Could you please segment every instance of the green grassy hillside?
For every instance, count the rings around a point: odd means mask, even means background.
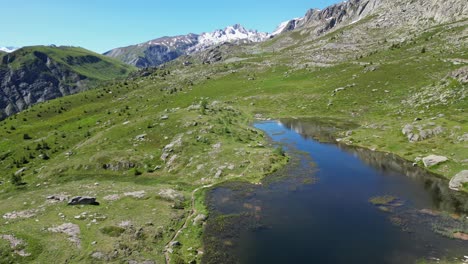
[[[4,55],[0,61],[0,93],[0,118],[4,118],[12,114],[23,110],[36,103],[80,92],[92,88],[101,83],[111,80],[124,78],[128,76],[135,68],[118,61],[81,48],[73,47],[38,46],[22,48],[12,53]]]
[[[134,68],[119,61],[90,51],[79,47],[71,47],[63,46],[59,47],[51,46],[32,46],[19,49],[10,55],[11,59],[9,59],[7,63],[2,64],[3,67],[8,67],[13,70],[18,70],[33,63],[42,57],[48,57],[61,65],[90,79],[101,80],[110,80],[124,76],[133,71]]]

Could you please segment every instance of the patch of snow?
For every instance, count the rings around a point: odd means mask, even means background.
[[[0,51],[1,51],[9,53],[13,52],[19,49],[20,48],[14,47],[0,47]]]

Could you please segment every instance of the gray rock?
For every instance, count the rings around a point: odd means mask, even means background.
[[[65,201],[69,199],[69,196],[65,194],[57,194],[53,195],[50,195],[45,198],[48,200],[60,202]]]
[[[78,197],[73,197],[68,203],[68,205],[99,205],[99,202],[97,202],[95,197],[86,197],[76,196]]]
[[[196,216],[193,221],[193,225],[198,225],[202,224],[205,220],[206,222],[207,216],[203,214],[200,214]]]
[[[136,141],[144,141],[147,135],[148,134],[140,134],[142,135],[137,135],[135,138]]]
[[[448,161],[448,158],[443,156],[431,155],[422,159],[425,166],[426,167],[431,167],[446,161]]]
[[[214,177],[214,178],[218,179],[216,178],[220,178],[223,172],[221,169],[218,169]]]
[[[8,241],[10,245],[10,247],[14,252],[16,254],[20,256],[25,257],[31,256],[31,254],[26,252],[25,249],[22,249],[22,245],[23,246],[27,244],[22,240],[12,235],[0,235],[0,239],[2,239]]]
[[[80,248],[81,242],[79,237],[80,233],[80,229],[78,225],[71,223],[66,223],[56,227],[48,228],[48,231],[55,233],[62,233],[68,235],[68,240],[69,240],[74,243]]]
[[[468,66],[466,66],[454,71],[449,75],[453,78],[456,79],[461,83],[464,84],[468,83]]]
[[[172,189],[163,189],[158,192],[158,195],[162,198],[166,200],[173,201],[183,201],[184,199],[184,198],[183,194],[179,192]]]
[[[402,130],[403,135],[409,135],[411,132],[412,134],[412,132],[414,128],[412,125],[408,124],[407,125],[406,124]]]
[[[131,197],[139,199],[145,198],[146,193],[143,189],[142,191],[128,192],[124,193],[124,196]]]
[[[20,169],[13,174],[16,176],[21,175],[29,168],[26,167],[24,167]]]
[[[457,140],[461,142],[465,142],[468,141],[468,133],[467,133],[463,134],[464,135],[458,137]]]
[[[468,170],[464,170],[454,176],[450,181],[449,184],[449,188],[453,190],[459,191],[459,190],[463,185],[464,183],[468,183]]]
[[[172,247],[179,246],[181,246],[181,243],[178,241],[172,241],[172,243],[171,241],[169,245]]]
[[[97,252],[92,253],[91,257],[98,260],[108,260],[108,256],[105,253],[97,251]]]
[[[103,169],[107,170],[116,171],[127,170],[135,167],[135,164],[133,162],[127,161],[120,161],[116,163],[103,164]]]

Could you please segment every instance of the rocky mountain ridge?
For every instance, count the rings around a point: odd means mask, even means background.
[[[283,22],[275,31],[275,35],[285,32],[300,29],[313,29],[318,36],[338,26],[348,25],[359,21],[369,15],[379,15],[381,26],[409,25],[415,27],[422,27],[421,23],[427,24],[432,22],[441,23],[446,23],[451,21],[463,19],[468,17],[468,6],[461,1],[454,0],[442,1],[432,0],[428,1],[422,0],[409,1],[399,0],[349,0],[328,7],[322,10],[318,9],[312,9],[308,10],[304,17],[298,18]]]
[[[271,34],[259,32],[255,30],[249,30],[238,24],[211,32],[199,34],[190,34],[171,37],[164,37],[156,39],[143,43],[126,47],[118,48],[108,51],[104,55],[118,59],[128,64],[142,68],[144,67],[157,66],[177,58],[183,55],[191,54],[195,52],[202,51],[222,43],[228,43],[243,44],[260,42],[270,38]]]

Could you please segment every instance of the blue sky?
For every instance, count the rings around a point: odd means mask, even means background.
[[[0,46],[15,46],[46,45],[50,44],[80,46],[101,53],[113,48],[135,44],[163,36],[170,36],[191,33],[207,32],[238,23],[243,25],[247,28],[256,29],[260,31],[271,32],[282,21],[301,16],[310,8],[323,8],[340,0],[295,0],[291,1],[261,0],[237,0],[231,1],[209,0],[101,0],[0,0],[1,11],[0,20]]]

